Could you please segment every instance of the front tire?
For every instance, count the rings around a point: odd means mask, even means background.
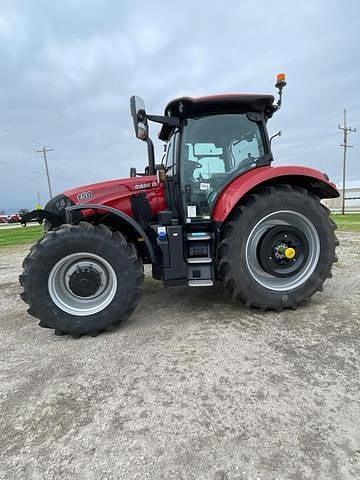
[[[23,289],[21,297],[29,306],[28,313],[40,320],[39,326],[54,329],[56,334],[69,334],[75,337],[85,334],[96,335],[105,330],[111,330],[129,317],[136,307],[141,295],[143,280],[143,267],[133,244],[127,243],[121,232],[113,232],[104,225],[95,226],[81,221],[79,225],[63,225],[57,229],[48,232],[33,247],[23,263],[23,272],[19,279]]]
[[[329,218],[329,212],[320,202],[319,198],[300,187],[287,185],[268,186],[255,193],[248,195],[236,209],[230,219],[223,227],[218,266],[218,273],[225,287],[234,297],[247,305],[266,310],[281,310],[285,308],[295,308],[322,288],[324,281],[331,276],[331,267],[336,260],[335,249],[339,242],[335,235],[336,224]]]

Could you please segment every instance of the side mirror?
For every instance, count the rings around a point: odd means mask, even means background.
[[[135,133],[136,137],[141,140],[146,141],[148,140],[148,125],[145,108],[145,104],[142,98],[133,95],[130,99],[130,111],[133,118]]]

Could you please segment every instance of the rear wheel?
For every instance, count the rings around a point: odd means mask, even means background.
[[[82,221],[79,225],[63,225],[59,228],[49,232],[33,247],[23,263],[24,272],[20,277],[20,282],[24,290],[21,295],[24,301],[29,304],[29,313],[40,319],[40,326],[55,329],[55,333],[77,336],[84,334],[96,335],[102,331],[111,329],[128,318],[137,305],[141,295],[143,276],[142,262],[138,258],[134,245],[128,244],[120,232],[113,232],[104,225],[95,226]]]
[[[275,187],[267,187],[256,193],[248,196],[234,212],[230,221],[225,224],[220,245],[220,255],[218,270],[225,286],[235,298],[243,301],[246,305],[260,308],[264,310],[271,309],[280,310],[284,308],[294,308],[320,290],[324,281],[331,276],[331,267],[336,260],[335,249],[338,244],[334,231],[336,227],[330,218],[328,210],[320,203],[319,199],[304,189],[294,186],[280,185]]]

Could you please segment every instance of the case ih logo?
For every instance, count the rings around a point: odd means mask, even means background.
[[[153,182],[137,184],[136,183],[134,187],[136,190],[149,188],[154,187],[157,185],[157,182],[153,181]]]
[[[79,202],[83,202],[92,198],[93,198],[93,193],[90,191],[84,191],[86,192],[82,192],[77,195],[77,199]]]

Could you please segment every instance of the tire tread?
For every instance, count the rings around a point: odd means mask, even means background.
[[[124,314],[120,321],[118,318],[104,328],[99,330],[93,330],[83,333],[92,336],[96,336],[103,331],[113,331],[119,323],[125,322],[137,306],[142,293],[142,286],[144,277],[142,260],[138,256],[134,244],[127,242],[123,234],[118,231],[113,231],[104,224],[93,225],[88,222],[83,221],[76,225],[64,224],[55,229],[50,231],[36,242],[30,249],[29,253],[22,262],[23,271],[19,278],[20,285],[22,286],[23,290],[20,294],[21,299],[30,306],[27,311],[30,315],[40,319],[39,325],[44,328],[54,328],[55,335],[70,335],[74,338],[78,338],[84,334],[79,333],[70,329],[66,330],[53,325],[45,318],[43,318],[42,312],[37,310],[33,304],[28,294],[29,280],[32,274],[33,267],[34,263],[41,260],[41,256],[44,249],[52,248],[55,244],[60,243],[70,234],[77,234],[85,232],[94,232],[101,238],[106,237],[116,244],[116,247],[124,250],[129,261],[135,270],[135,276],[136,284],[131,304]]]
[[[320,199],[304,188],[298,186],[283,184],[273,186],[268,186],[256,192],[250,194],[245,197],[242,203],[236,207],[227,223],[223,226],[222,233],[222,237],[219,244],[219,259],[217,267],[218,274],[224,286],[229,292],[235,300],[239,300],[247,306],[259,309],[262,311],[273,310],[279,311],[290,308],[295,309],[309,299],[294,300],[291,304],[282,305],[278,304],[275,306],[263,299],[254,300],[254,295],[234,276],[234,272],[232,268],[233,260],[231,257],[231,246],[236,234],[236,224],[241,221],[243,216],[251,210],[262,198],[267,197],[296,195],[311,199],[310,201],[315,202],[323,207],[321,210],[326,219],[331,242],[334,252],[339,243],[335,233],[337,227],[334,221],[330,217],[330,211],[320,203]],[[332,259],[329,264],[324,276],[326,278],[332,278],[331,267],[338,260],[335,252]],[[310,296],[318,291],[322,291],[322,283],[315,279],[311,279],[314,283],[315,290]]]

